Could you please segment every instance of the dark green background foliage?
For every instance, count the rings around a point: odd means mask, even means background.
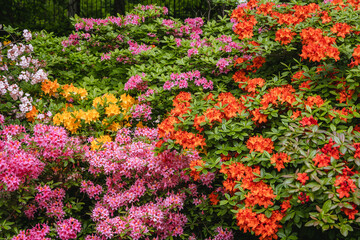
[[[88,18],[104,18],[110,15],[123,15],[139,3],[146,5],[155,4],[159,6],[166,6],[169,10],[168,16],[183,19],[190,17],[202,17],[207,20],[212,19],[216,19],[218,15],[223,16],[227,14],[225,10],[232,9],[236,4],[236,0],[0,0],[0,24],[9,25],[22,29],[39,30],[45,29],[49,32],[53,32],[59,36],[69,34],[72,30],[70,20],[75,14],[81,17]]]

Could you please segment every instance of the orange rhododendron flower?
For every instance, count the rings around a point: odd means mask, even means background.
[[[294,111],[292,114],[291,118],[294,120],[300,116],[301,115],[301,111]]]
[[[32,110],[26,113],[26,117],[28,121],[33,122],[34,122],[36,117],[37,117],[38,111],[35,106],[32,106]]]
[[[276,164],[275,168],[276,168],[280,173],[281,169],[285,168],[284,163],[287,163],[291,161],[290,155],[289,157],[286,153],[276,153],[271,157],[270,161],[272,164]]]
[[[287,210],[291,208],[290,200],[284,200],[286,201],[282,202],[281,207],[281,213],[285,213]]]
[[[272,9],[274,5],[275,7],[275,3],[269,2],[268,3],[262,4],[258,6],[257,11],[256,13],[259,14],[264,14],[262,15],[266,16],[272,12]]]
[[[218,102],[220,102],[216,104],[216,106],[220,106],[220,104],[225,107],[220,110],[224,113],[226,118],[229,119],[236,116],[238,112],[240,115],[241,113],[245,108],[244,105],[239,102],[239,100],[234,97],[230,92],[225,92],[227,93],[220,93],[217,99]]]
[[[261,78],[253,78],[255,79],[251,79],[247,80],[247,86],[245,88],[246,91],[249,92],[256,92],[256,87],[263,87],[265,83],[265,80]]]
[[[297,176],[298,176],[297,179],[300,183],[301,182],[302,185],[305,185],[306,181],[310,179],[309,178],[307,174],[308,173],[298,173]]]
[[[281,43],[281,45],[286,45],[290,43],[295,35],[297,34],[293,32],[292,33],[291,29],[287,28],[283,28],[285,29],[280,29],[276,32],[275,37],[276,35],[275,41],[277,41]]]
[[[46,94],[49,94],[51,96],[55,96],[55,94],[57,91],[57,89],[61,86],[57,83],[57,79],[53,82],[51,82],[51,81],[47,79],[41,83],[41,87],[42,91]]]
[[[190,176],[192,176],[195,181],[199,180],[200,178],[200,171],[199,171],[194,167],[199,166],[201,167],[205,165],[204,161],[200,160],[192,160],[190,163],[190,167],[191,173],[190,171]]]
[[[269,104],[277,105],[279,100],[281,104],[286,103],[287,103],[291,105],[297,100],[293,94],[296,90],[290,85],[284,85],[286,86],[279,87],[275,87],[269,90],[269,93],[267,93],[262,96],[261,103],[263,106],[259,109],[265,109],[267,108]]]
[[[175,139],[175,143],[180,144],[183,148],[188,149],[194,149],[199,146],[202,148],[205,146],[206,146],[205,138],[201,135],[198,134],[196,135],[190,132],[179,130],[178,132],[177,130],[172,138]]]
[[[175,124],[180,122],[177,117],[169,116],[161,122],[158,126],[159,137],[166,137],[169,135],[173,135],[171,134],[175,133],[175,128],[174,126]]]
[[[258,181],[260,182],[254,182],[253,185],[250,190],[245,196],[245,206],[252,206],[252,207],[256,205],[263,206],[264,208],[268,208],[268,206],[271,206],[275,203],[271,202],[277,197],[273,193],[273,192],[272,188],[262,181]]]
[[[251,113],[254,117],[251,119],[255,122],[259,123],[263,123],[267,122],[267,117],[268,115],[260,113],[260,110],[258,109],[254,109],[256,110],[251,111]]]
[[[217,205],[219,201],[218,196],[218,194],[214,192],[213,192],[209,195],[209,199],[212,205]]]
[[[254,137],[250,137],[246,145],[247,147],[250,151],[250,153],[254,151],[260,152],[262,153],[265,151],[269,152],[267,153],[272,153],[272,151],[274,148],[272,140],[269,138],[264,138],[261,136],[252,136]]]
[[[316,163],[313,165],[320,167],[318,168],[329,166],[330,164],[331,159],[330,156],[328,156],[324,154],[316,154],[316,155],[313,160]]]
[[[273,211],[270,218],[266,217],[264,213],[257,213],[253,212],[249,207],[244,209],[239,209],[236,215],[237,223],[240,229],[245,232],[250,231],[254,232],[257,237],[258,235],[260,240],[268,240],[277,239],[278,237],[276,234],[278,229],[282,227],[279,222],[284,216],[278,211]]]
[[[330,29],[333,33],[337,33],[337,36],[339,36],[343,38],[345,38],[345,35],[350,33],[351,31],[352,26],[351,28],[351,26],[345,23],[337,23]]]
[[[354,185],[354,180],[350,179],[350,177],[348,176],[338,175],[337,177],[336,175],[336,180],[334,185],[335,187],[339,186],[341,187],[336,189],[336,190],[339,194],[339,198],[348,197],[350,197],[350,192],[355,192],[355,191],[357,188],[355,184]]]
[[[341,212],[342,210],[345,214],[346,215],[347,215],[349,219],[353,219],[354,221],[355,217],[355,214],[359,213],[358,212],[357,208],[356,210],[357,206],[357,205],[353,203],[348,203],[351,204],[352,208],[353,209],[345,208],[346,207],[341,208]]]
[[[317,95],[315,96],[310,96],[306,99],[308,100],[304,102],[304,104],[310,107],[313,107],[314,103],[317,107],[321,107],[324,103],[324,100],[320,97],[322,96]]]

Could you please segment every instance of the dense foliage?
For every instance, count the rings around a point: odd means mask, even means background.
[[[360,47],[358,43],[360,2],[339,0],[305,3],[296,0],[290,3],[251,0],[240,5],[231,13],[231,17],[205,23],[201,18],[181,20],[163,18],[167,8],[152,6],[138,6],[128,15],[101,19],[74,19],[75,31],[67,37],[56,37],[47,33],[14,32],[1,44],[0,89],[0,173],[1,237],[16,239],[197,239],[310,239],[321,236],[327,239],[357,239],[359,235],[360,175],[359,79]]]

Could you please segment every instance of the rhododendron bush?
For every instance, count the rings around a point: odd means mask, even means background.
[[[181,20],[164,18],[168,9],[154,6],[139,6],[127,15],[100,19],[74,19],[75,31],[70,36],[57,38],[45,32],[32,34],[25,30],[17,40],[3,42],[1,48],[0,101],[6,104],[0,116],[0,179],[1,209],[0,236],[11,239],[287,239],[311,239],[322,237],[329,239],[357,239],[359,226],[360,185],[359,172],[360,161],[359,82],[360,47],[358,43],[360,2],[352,0],[290,2],[249,0],[232,11],[229,17],[205,23],[201,18]],[[23,95],[27,97],[27,109],[21,107]]]

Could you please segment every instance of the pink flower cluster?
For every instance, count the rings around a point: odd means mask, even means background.
[[[145,90],[147,88],[147,84],[142,78],[146,76],[146,74],[144,73],[142,73],[142,76],[138,75],[133,76],[129,78],[129,80],[125,83],[124,90],[126,91],[134,89],[141,91]]]
[[[141,53],[142,52],[147,51],[153,48],[152,46],[149,46],[145,44],[140,44],[140,45],[136,42],[134,42],[130,40],[131,41],[128,41],[129,46],[129,50],[130,50],[132,55],[137,55]]]
[[[164,87],[163,85],[164,90],[170,90],[176,86],[177,86],[181,89],[189,87],[188,86],[188,81],[194,81],[195,86],[202,86],[204,90],[205,89],[213,89],[213,83],[210,79],[209,81],[204,78],[201,78],[200,72],[197,70],[193,71],[191,71],[183,73],[177,74],[179,73],[172,73],[170,77],[170,80],[165,82]]]
[[[149,88],[145,93],[140,95],[139,97],[138,95],[138,100],[139,102],[143,102],[146,101],[146,98],[158,92],[156,91],[158,90],[151,89]]]
[[[216,65],[219,69],[221,74],[222,73],[227,74],[231,69],[230,70],[229,66],[232,66],[233,59],[229,57],[230,58],[223,58],[219,59]]]
[[[64,161],[70,158],[75,158],[75,155],[79,154],[84,151],[82,147],[78,138],[69,137],[66,130],[62,127],[53,126],[41,124],[38,124],[33,127],[34,135],[28,141],[35,143],[38,148],[37,151],[37,156],[42,159],[46,161],[58,161],[56,162]]]
[[[161,191],[172,189],[187,180],[182,170],[189,166],[190,161],[200,158],[197,152],[190,151],[185,154],[180,154],[175,151],[165,151],[156,156],[153,151],[155,147],[159,130],[150,128],[138,128],[133,132],[126,128],[118,131],[115,142],[106,143],[103,149],[98,151],[86,150],[86,160],[90,165],[89,171],[94,174],[104,173],[107,177],[105,193],[96,203],[91,216],[96,225],[97,234],[108,239],[118,236],[127,236],[132,239],[140,239],[151,233],[156,239],[164,239],[168,237],[181,235],[187,220],[186,215],[177,212],[183,208],[186,195],[182,193],[169,193],[164,197],[157,197],[156,201],[152,201],[142,204],[141,200],[147,193],[156,196]],[[120,210],[125,210],[127,214],[119,215]]]
[[[50,232],[50,228],[48,225],[44,224],[37,224],[36,226],[32,228],[25,231],[23,230],[21,230],[19,234],[13,237],[12,240],[51,240],[51,238],[46,238],[46,235]]]
[[[42,209],[46,211],[46,214],[50,217],[55,217],[58,219],[62,219],[65,215],[65,213],[63,209],[64,205],[63,200],[65,196],[65,190],[61,188],[56,189],[52,190],[49,186],[46,185],[42,186],[35,187],[38,192],[35,196],[35,201],[38,205],[38,209]],[[31,213],[33,214],[34,213],[34,209],[32,209]],[[31,218],[34,216],[29,216],[27,217]],[[31,208],[35,208],[32,205]]]
[[[81,187],[80,191],[83,192],[87,193],[88,195],[91,199],[94,198],[97,200],[99,199],[99,195],[103,192],[103,189],[101,185],[93,185],[95,184],[91,181],[82,181],[81,186]]]
[[[218,233],[217,234],[214,238],[209,238],[205,240],[233,240],[234,238],[232,231],[230,230],[225,229],[225,230],[221,227],[219,227],[214,231]]]
[[[71,239],[75,239],[77,238],[77,234],[81,231],[81,224],[78,220],[73,218],[70,218],[65,220],[57,222],[57,232],[60,239],[65,240]]]
[[[21,142],[16,140],[12,140],[13,136],[15,136],[24,132],[24,128],[22,126],[14,125],[10,125],[5,127],[0,133],[0,183],[5,183],[5,191],[14,191],[18,189],[21,184],[23,184],[32,179],[36,179],[40,175],[44,168],[45,164],[40,161],[33,153],[25,151],[21,147]],[[0,187],[0,191],[4,191],[4,187]]]
[[[150,106],[146,103],[142,104],[136,104],[131,107],[130,111],[133,119],[147,121],[151,120],[152,107]]]
[[[226,45],[220,47],[219,50],[220,51],[228,52],[232,52],[233,50],[238,51],[243,51],[242,47],[240,43],[233,42],[231,36],[230,36],[223,35],[216,39],[216,40],[222,43],[225,43]]]

